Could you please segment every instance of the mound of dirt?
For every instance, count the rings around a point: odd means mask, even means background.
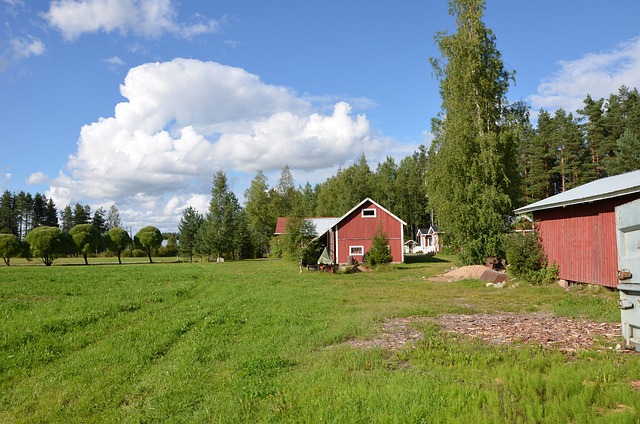
[[[467,279],[480,279],[484,272],[488,270],[487,266],[479,265],[471,265],[458,268],[453,268],[445,273],[445,274],[429,278],[428,281],[441,282],[450,282],[459,281]]]

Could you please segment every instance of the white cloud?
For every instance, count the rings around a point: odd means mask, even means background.
[[[15,60],[19,60],[27,58],[31,56],[37,56],[41,55],[45,52],[45,48],[44,43],[40,40],[34,37],[29,36],[27,37],[17,37],[10,40],[11,48],[13,52],[13,56]]]
[[[574,111],[583,107],[583,101],[588,93],[595,99],[607,97],[612,93],[616,93],[621,86],[636,87],[640,86],[640,37],[618,45],[614,50],[606,52],[588,54],[579,59],[570,61],[561,61],[559,64],[561,68],[556,74],[541,83],[538,88],[538,94],[530,96],[529,100],[535,109],[543,108],[547,110],[554,110],[561,108],[567,111]]]
[[[127,101],[116,105],[114,115],[83,126],[80,132],[77,151],[69,157],[67,172],[61,172],[54,180],[48,193],[60,205],[91,198],[98,203],[104,203],[104,199],[113,199],[129,213],[121,211],[124,219],[171,224],[174,229],[184,208],[191,204],[203,213],[207,208],[211,178],[216,170],[253,173],[256,169],[277,170],[288,164],[292,169],[310,173],[318,169],[333,169],[365,151],[368,157],[386,154],[391,143],[374,134],[365,115],[354,115],[350,105],[339,101],[329,113],[317,112],[310,102],[284,87],[266,84],[257,76],[240,69],[213,62],[183,59],[176,59],[170,62],[145,64],[130,70],[120,90]]]
[[[170,33],[176,36],[187,38],[206,33],[216,32],[218,28],[216,20],[211,20],[189,24],[176,22],[177,12],[172,0],[55,0],[51,4],[48,12],[43,15],[51,26],[59,30],[67,40],[74,40],[83,34],[103,31],[107,33],[118,32],[125,34],[130,32],[144,37],[157,37],[165,33]]]
[[[124,66],[125,63],[124,62],[120,57],[116,56],[112,56],[112,57],[104,59],[102,60],[106,63],[113,66]]]
[[[45,173],[41,172],[35,172],[37,173],[33,173],[26,178],[25,183],[28,185],[32,185],[46,183],[49,179],[49,178]]]

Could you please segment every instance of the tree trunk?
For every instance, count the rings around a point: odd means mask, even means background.
[[[87,264],[88,266],[88,262],[87,255],[86,253],[83,253],[83,258],[86,266]]]
[[[120,264],[122,264],[121,260],[121,256],[119,255],[117,255],[119,265]]]

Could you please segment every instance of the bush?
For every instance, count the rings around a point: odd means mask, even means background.
[[[366,260],[371,266],[386,265],[392,261],[392,258],[389,246],[389,240],[386,234],[380,226],[379,226],[373,236],[372,241],[372,245],[366,256]]]
[[[556,280],[558,275],[558,268],[555,262],[549,266],[542,246],[537,236],[533,234],[510,234],[505,237],[505,245],[506,257],[509,269],[515,276],[523,279],[533,284],[544,284],[552,282]]]

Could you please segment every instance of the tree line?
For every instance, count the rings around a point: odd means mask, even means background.
[[[514,209],[596,179],[640,169],[640,95],[637,88],[620,87],[618,92],[597,100],[586,94],[583,107],[574,114],[560,109],[554,112],[540,111],[535,127],[530,120],[530,107],[522,102],[507,102],[508,87],[515,79],[515,73],[505,69],[494,33],[483,22],[485,0],[449,0],[449,13],[456,18],[456,32],[437,32],[434,38],[442,56],[429,60],[440,83],[441,111],[432,121],[433,140],[428,149],[423,146],[397,163],[389,156],[372,170],[363,153],[351,165],[341,169],[321,183],[296,186],[289,167],[285,166],[276,185],[270,188],[264,172],[258,171],[244,194],[244,207],[229,188],[226,174],[220,170],[214,175],[208,212],[203,215],[190,206],[183,211],[177,236],[179,249],[187,256],[242,258],[281,254],[282,246],[272,239],[278,217],[341,216],[366,197],[371,197],[407,223],[405,238],[414,238],[417,229],[435,223],[444,231],[442,240],[468,263],[481,263],[489,256],[504,256],[503,236],[509,229]],[[22,240],[35,228],[46,223],[56,206],[42,196],[38,197],[38,206],[24,194],[17,200],[7,200],[12,212],[6,215],[4,195],[0,204],[0,231],[10,233]],[[61,213],[63,234],[88,221],[86,206],[77,205],[73,211],[69,206]],[[99,229],[103,211],[94,215],[91,223]]]

